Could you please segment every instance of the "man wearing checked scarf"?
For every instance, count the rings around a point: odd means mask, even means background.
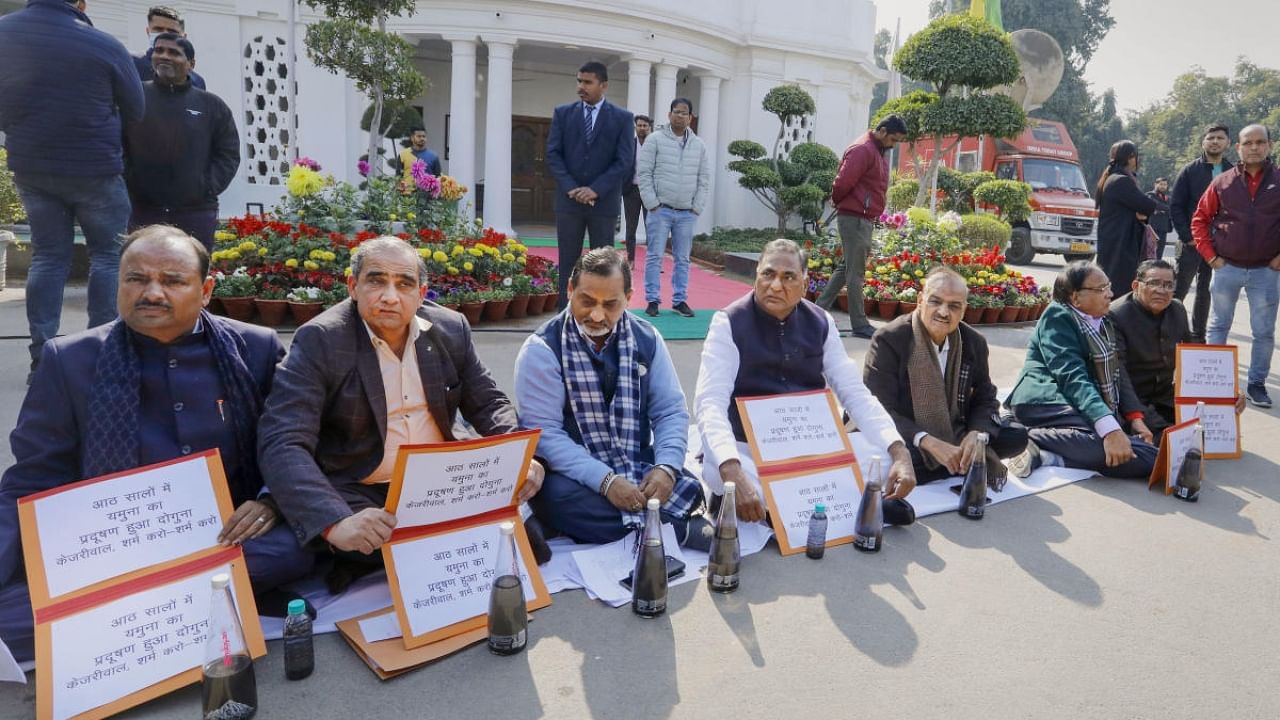
[[[698,512],[704,501],[700,483],[682,470],[687,444],[689,417],[683,392],[663,339],[649,323],[625,311],[631,295],[631,270],[625,258],[609,247],[583,254],[569,277],[569,306],[537,330],[523,345],[516,362],[516,395],[521,426],[542,430],[537,455],[548,470],[542,489],[529,503],[550,536],[560,532],[579,542],[604,543],[618,540],[643,522],[643,508],[650,497],[660,499],[662,521],[672,524],[682,545],[698,549],[709,547],[710,525]]]

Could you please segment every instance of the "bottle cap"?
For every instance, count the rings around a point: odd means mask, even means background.
[[[824,503],[817,503],[814,507],[814,513],[825,513],[826,507]]]
[[[499,530],[500,528],[500,533],[504,536],[512,535],[514,532],[514,522],[510,521],[500,523]]]
[[[227,587],[230,581],[229,575],[225,573],[222,573],[215,575],[211,578],[212,588],[215,590],[220,590]]]
[[[306,605],[305,600],[297,597],[296,599],[290,600],[287,607],[287,611],[289,615],[305,615]]]
[[[648,501],[647,506],[649,510],[658,510],[660,507],[660,501],[656,498],[650,498]]]
[[[727,481],[723,483],[725,494],[731,493],[736,491],[736,483],[732,481]]]

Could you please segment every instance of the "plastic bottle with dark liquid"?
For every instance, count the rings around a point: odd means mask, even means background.
[[[255,715],[258,706],[253,661],[248,650],[230,586],[230,577],[226,574],[217,574],[212,579],[212,594],[204,663],[202,669],[202,699],[204,720],[247,720]]]
[[[708,586],[713,591],[723,593],[733,592],[738,589],[740,581],[740,565],[741,555],[736,510],[736,485],[732,482],[724,482],[724,493],[718,515],[709,555],[708,572]]]
[[[287,615],[284,626],[284,659],[286,680],[299,680],[310,676],[314,670],[314,650],[312,622],[306,611],[306,602],[300,598],[289,601]]]
[[[633,573],[632,594],[632,610],[638,615],[649,618],[656,617],[664,613],[667,607],[668,589],[665,556],[659,512],[660,503],[655,497],[648,500],[646,521],[637,550],[636,562]]]
[[[806,547],[806,557],[813,559],[820,559],[824,556],[828,524],[828,518],[825,512],[825,503],[816,503],[809,519]]]
[[[987,497],[987,480],[986,453],[988,438],[987,433],[977,433],[978,446],[975,451],[975,455],[967,472],[961,490],[958,511],[961,516],[974,520],[981,520],[984,516]]]
[[[500,537],[497,562],[491,592],[488,618],[489,648],[492,653],[502,655],[519,654],[527,645],[528,614],[518,562],[513,522],[505,522],[500,525]]]
[[[881,459],[878,455],[872,457],[868,467],[868,473],[864,491],[859,505],[854,532],[854,548],[865,552],[878,552],[882,546],[883,520],[883,487],[880,473]]]

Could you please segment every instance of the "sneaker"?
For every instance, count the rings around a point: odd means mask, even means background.
[[[1034,442],[1030,440],[1022,453],[1006,460],[1005,463],[1010,473],[1021,479],[1025,479],[1036,469],[1041,466],[1043,461],[1038,447]]]
[[[691,318],[695,316],[694,311],[688,306],[686,302],[681,302],[672,306],[673,311],[682,316],[687,318]]]
[[[652,317],[657,317],[659,314],[659,304],[656,302],[649,302],[645,310],[645,314]]]
[[[526,534],[537,565],[542,565],[548,562],[552,556],[552,551],[547,542],[541,524],[536,517],[531,515],[524,523]]]
[[[885,525],[905,526],[914,523],[916,518],[913,506],[904,499],[884,499],[882,503],[882,514]]]
[[[714,533],[714,528],[711,522],[703,515],[694,515],[689,518],[685,538],[680,546],[693,550],[706,552],[710,550]]]
[[[1272,408],[1272,401],[1267,392],[1265,384],[1249,384],[1246,391],[1249,401],[1254,405],[1260,408]]]
[[[851,335],[858,338],[869,339],[875,334],[875,329],[872,325],[867,325],[859,328],[855,328],[851,331]]]

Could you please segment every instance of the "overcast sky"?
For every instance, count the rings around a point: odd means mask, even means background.
[[[1276,2],[1269,0],[1111,0],[1111,15],[1117,21],[1094,55],[1085,75],[1095,93],[1112,86],[1122,111],[1136,111],[1165,98],[1176,77],[1198,64],[1212,75],[1230,75],[1237,57],[1242,54],[1258,65],[1280,69],[1280,42],[1276,37]],[[903,36],[922,28],[928,21],[928,0],[877,0],[879,25],[893,31],[898,17],[902,19]],[[969,0],[954,0],[959,5],[967,5]]]

